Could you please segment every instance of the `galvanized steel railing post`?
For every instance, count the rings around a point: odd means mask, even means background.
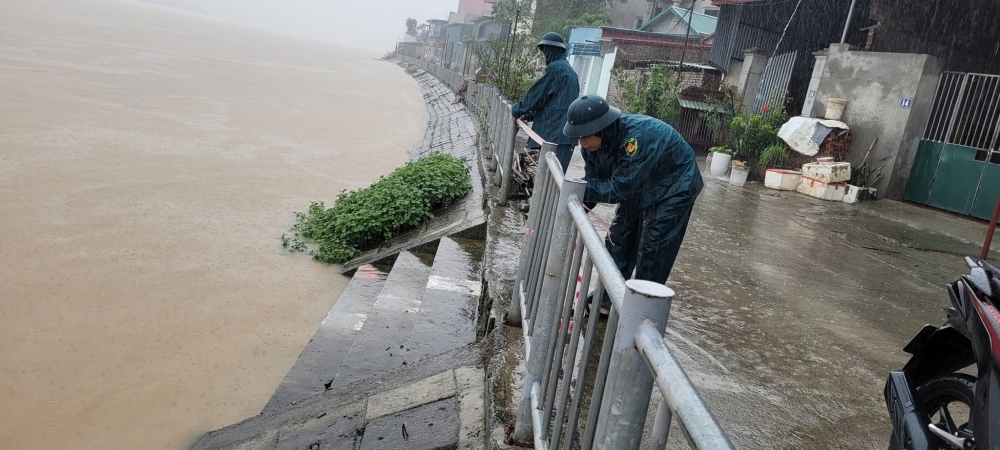
[[[556,210],[556,215],[552,227],[552,241],[542,244],[550,246],[542,281],[541,295],[537,298],[538,308],[535,318],[532,323],[534,333],[531,337],[532,350],[528,357],[523,391],[518,411],[514,434],[514,438],[523,442],[533,442],[534,438],[532,426],[532,410],[530,394],[533,385],[542,380],[551,334],[556,331],[550,327],[561,301],[560,294],[563,281],[563,271],[573,227],[573,221],[567,205],[572,194],[582,198],[586,183],[581,180],[573,180],[565,179],[562,185]]]
[[[549,143],[544,143],[539,154],[539,162],[535,174],[535,188],[529,200],[529,213],[517,271],[514,282],[511,303],[507,313],[507,324],[520,326],[523,319],[520,306],[522,289],[527,293],[527,286],[522,287],[534,256],[539,253],[536,248],[542,244],[536,238],[542,214],[540,198],[544,192],[540,189],[549,173],[546,167],[546,154],[555,150],[556,145]]]
[[[637,450],[640,444],[653,386],[654,378],[634,343],[635,334],[642,323],[652,323],[662,336],[666,325],[674,292],[664,285],[644,280],[628,280],[615,338],[608,376],[597,425],[594,448],[601,450]]]
[[[517,124],[513,116],[509,113],[511,106],[509,103],[505,103],[505,113],[507,113],[505,126],[502,131],[504,144],[500,151],[503,152],[503,176],[499,196],[499,206],[507,206],[514,158],[515,139],[517,131]]]
[[[672,419],[672,412],[667,402],[663,399],[661,394],[661,401],[657,409],[652,432],[650,447],[653,450],[664,450],[668,441],[669,435],[669,431]]]
[[[489,171],[496,171],[499,163],[498,158],[498,154],[496,151],[496,130],[501,112],[500,110],[499,95],[493,95],[490,102],[490,110],[491,114],[490,127],[488,131],[488,134],[490,138],[490,151],[494,157],[491,159]]]

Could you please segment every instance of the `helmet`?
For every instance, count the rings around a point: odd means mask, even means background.
[[[547,32],[537,46],[551,46],[560,48],[567,49],[564,39],[560,34],[553,32]]]
[[[567,112],[567,122],[564,128],[564,134],[568,137],[576,139],[594,135],[607,127],[616,121],[622,113],[619,109],[609,105],[605,99],[597,95],[589,95],[578,98],[570,105]]]

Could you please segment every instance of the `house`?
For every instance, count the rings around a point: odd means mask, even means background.
[[[472,24],[478,17],[491,15],[492,11],[492,7],[496,0],[460,0],[457,11],[450,13],[448,21],[450,23]]]
[[[444,26],[445,32],[445,39],[443,47],[442,64],[453,70],[463,70],[472,56],[469,48],[473,40],[473,30],[477,19],[484,16],[489,16],[492,12],[492,8],[496,0],[460,0],[456,12],[450,13],[448,23]]]
[[[443,57],[442,62],[445,67],[454,70],[458,70],[457,66],[461,66],[466,57],[466,51],[468,47],[468,42],[472,35],[473,23],[449,23],[445,28],[446,37]]]
[[[716,17],[677,7],[671,6],[652,18],[637,30],[662,34],[682,40],[687,39],[711,45],[715,33],[718,20]]]
[[[473,25],[472,35],[470,43],[471,48],[466,53],[465,73],[469,74],[472,69],[480,67],[481,64],[480,57],[494,62],[499,56],[496,48],[492,47],[489,43],[499,37],[506,37],[510,31],[511,27],[509,23],[505,23],[498,20],[491,16],[485,16],[477,18]]]
[[[607,5],[606,12],[611,16],[611,27],[630,29],[640,29],[647,23],[667,9],[672,7],[684,9],[693,9],[696,14],[703,14],[711,16],[717,16],[719,9],[713,5],[711,0],[628,0],[624,3],[616,1]]]
[[[610,27],[602,27],[602,39],[613,42],[618,52],[618,60],[625,61],[659,60],[668,61],[681,61],[697,63],[707,63],[712,49],[712,44],[698,38],[686,39],[665,34],[639,30],[629,30]]]
[[[871,0],[831,0],[798,2],[792,1],[773,2],[762,0],[715,0],[714,4],[720,8],[709,63],[727,74],[725,80],[756,109],[773,102],[782,92],[786,92],[793,105],[802,105],[805,100],[815,60],[813,53],[826,48],[831,44],[840,42],[846,25],[846,44],[863,45],[867,36],[864,30],[869,23],[868,13]],[[852,3],[854,7],[851,23],[845,25]]]
[[[424,53],[424,45],[422,42],[414,41],[405,41],[397,43],[397,53],[403,56],[414,58],[421,58]]]
[[[427,31],[423,35],[423,40],[425,44],[424,49],[424,59],[436,63],[441,61],[444,53],[444,49],[446,41],[446,27],[448,23],[446,20],[432,19],[427,21],[425,25]]]
[[[793,2],[768,2],[757,0],[715,0],[721,11],[711,54],[711,65],[726,71],[726,79],[758,109],[784,89],[790,94],[789,113],[821,118],[832,98],[848,101],[841,119],[850,126],[853,138],[847,160],[856,165],[863,162],[882,171],[882,177],[874,184],[881,198],[900,199],[986,220],[990,216],[1000,194],[1000,108],[992,107],[1000,102],[1000,29],[995,25],[1000,8],[996,3],[971,0],[936,2],[909,0],[829,0],[822,2],[804,2],[796,14]]]
[[[698,87],[716,91],[721,81],[721,72],[711,66],[705,65],[711,46],[696,40],[686,40],[664,34],[633,30],[625,30],[612,27],[583,27],[572,29],[568,41],[570,63],[579,77],[581,94],[599,94],[611,100],[617,97],[617,82],[611,78],[612,68],[645,72],[653,65],[664,65],[680,72],[681,86],[686,87]]]

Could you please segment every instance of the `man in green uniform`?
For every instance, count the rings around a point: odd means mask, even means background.
[[[579,96],[579,79],[566,59],[567,48],[562,36],[557,33],[551,32],[546,34],[537,47],[546,59],[546,68],[543,76],[535,82],[522,99],[511,108],[514,117],[532,121],[532,130],[545,140],[558,145],[556,153],[564,171],[570,162],[576,141],[561,133],[566,122],[567,107]],[[540,148],[540,144],[529,139],[527,147],[531,149]]]
[[[585,163],[585,179],[587,184],[583,201],[591,208],[596,202],[618,204],[605,245],[625,279],[635,278],[665,284],[678,254],[690,218],[694,203],[704,184],[692,148],[674,128],[659,120],[648,116],[623,114],[599,96],[583,96],[571,104],[564,133],[567,137],[579,139]],[[606,296],[602,304],[603,314],[610,306],[610,301]]]

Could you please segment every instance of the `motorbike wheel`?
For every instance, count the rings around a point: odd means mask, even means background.
[[[969,375],[956,373],[931,381],[917,389],[930,416],[930,422],[952,434],[972,438],[972,431],[969,423],[971,410],[975,395],[976,378]]]

